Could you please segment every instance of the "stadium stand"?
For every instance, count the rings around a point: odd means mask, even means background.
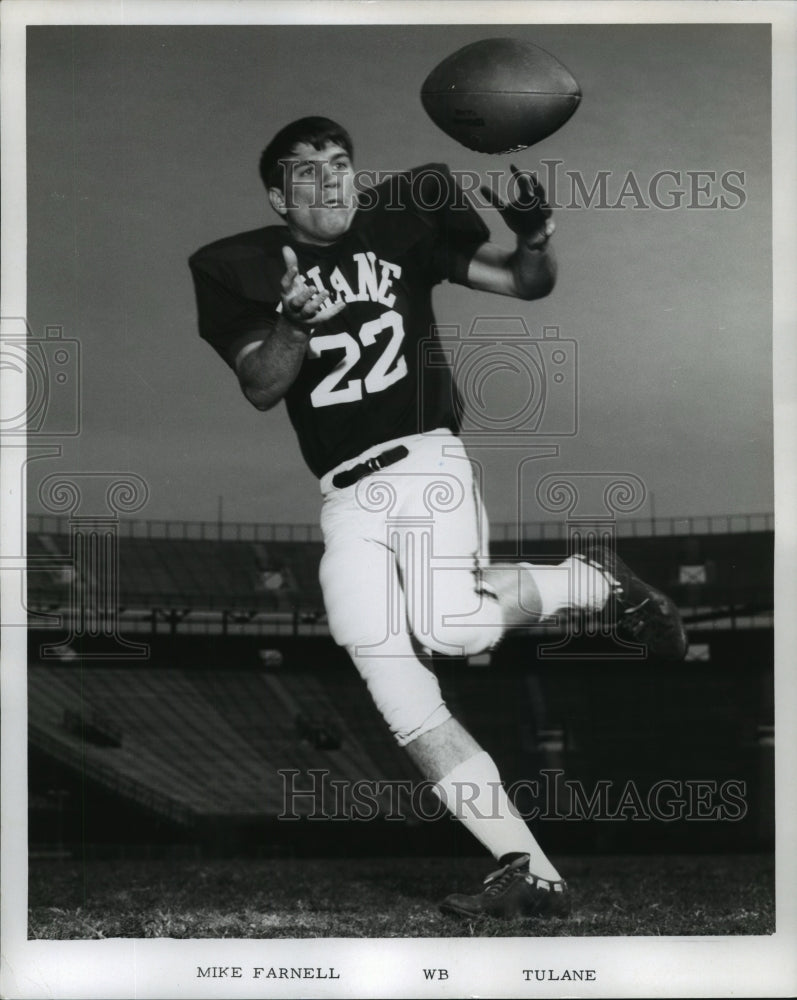
[[[99,638],[74,628],[74,601],[92,594],[92,580],[75,581],[76,568],[91,575],[92,564],[73,561],[69,521],[48,518],[28,530],[29,726],[34,786],[41,771],[39,801],[46,801],[50,771],[72,781],[77,802],[105,796],[141,813],[142,832],[159,819],[185,831],[223,831],[276,819],[284,808],[286,774],[298,790],[312,788],[316,772],[347,787],[357,781],[416,781],[406,755],[395,745],[347,657],[326,634],[316,571],[323,547],[310,530],[279,533],[228,526],[225,530],[182,525],[119,531],[119,627],[146,631],[149,650],[143,662],[127,664],[111,646],[94,653]],[[675,667],[622,658],[609,644],[550,649],[562,637],[512,633],[487,660],[435,660],[448,703],[493,753],[508,781],[559,770],[588,789],[601,780],[634,780],[643,791],[664,775],[675,780],[742,780],[748,789],[749,815],[744,823],[702,829],[703,839],[753,846],[769,843],[774,835],[772,792],[773,746],[773,534],[770,522],[741,521],[725,530],[707,521],[694,532],[625,530],[618,541],[619,552],[646,577],[676,597],[688,623],[693,659]],[[565,533],[519,542],[498,530],[492,556],[557,561],[567,552]],[[628,849],[629,825],[570,823],[561,840],[590,838],[594,849]],[[306,818],[317,807],[309,795],[292,800],[293,811]],[[696,833],[670,823],[666,836],[691,843]],[[60,627],[41,628],[42,614],[60,614]],[[653,842],[650,824],[641,842]]]
[[[311,787],[306,775],[317,769],[327,771],[329,780],[347,783],[397,776],[395,770],[385,773],[367,745],[375,726],[360,734],[355,718],[343,716],[347,702],[335,703],[316,677],[305,671],[280,677],[250,670],[206,669],[48,666],[39,664],[29,667],[30,742],[40,750],[78,766],[107,789],[130,795],[142,804],[188,823],[199,817],[277,817],[284,809],[282,772],[301,771],[296,787]],[[343,737],[337,750],[314,746],[296,727],[300,715],[324,719]],[[103,745],[87,737],[86,730],[95,718],[111,719],[119,745]],[[296,799],[298,814],[313,812],[312,801]],[[83,719],[83,729],[64,725],[65,711],[73,719]]]
[[[268,562],[257,557],[261,554],[249,543],[168,539],[129,539],[120,539],[120,560],[126,571],[121,578],[121,603],[128,606],[161,605],[176,601],[196,607],[260,607],[274,609],[289,605],[290,599],[296,596],[296,589],[288,573],[278,589],[267,587]]]
[[[70,542],[69,535],[55,533],[29,532],[27,536],[28,582],[28,592],[34,594],[37,606],[42,608],[63,606],[69,597],[73,571],[70,555]]]

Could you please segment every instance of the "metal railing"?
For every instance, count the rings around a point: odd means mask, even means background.
[[[322,538],[319,525],[310,523],[294,524],[284,523],[234,522],[175,520],[143,520],[123,517],[119,519],[119,537],[188,540],[265,542],[320,542]],[[674,517],[619,518],[614,521],[618,537],[664,537],[761,532],[772,532],[774,528],[774,513],[745,513],[740,514],[692,515]],[[498,541],[529,539],[554,540],[567,538],[570,521],[506,522],[492,522],[490,528],[491,539]],[[28,514],[27,532],[51,534],[70,534],[70,518],[52,515]]]

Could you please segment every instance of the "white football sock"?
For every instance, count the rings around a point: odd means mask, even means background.
[[[595,612],[599,612],[605,605],[611,590],[609,582],[601,572],[581,559],[570,557],[560,564],[555,566],[520,563],[524,568],[531,573],[540,595],[542,616],[547,617],[554,616],[558,612],[569,608]]]
[[[434,790],[448,808],[481,843],[492,853],[496,860],[509,853],[527,853],[530,858],[530,871],[544,879],[557,880],[561,877],[537,843],[530,830],[506,795],[497,767],[488,753],[482,751],[457,766],[437,783]]]

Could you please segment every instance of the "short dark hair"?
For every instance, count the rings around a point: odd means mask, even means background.
[[[272,139],[261,154],[259,170],[262,181],[267,189],[273,187],[284,188],[285,171],[282,161],[289,159],[298,143],[306,143],[319,151],[329,144],[338,145],[346,151],[351,159],[353,155],[353,144],[349,134],[345,128],[329,118],[317,116],[309,116],[297,120],[282,128]]]

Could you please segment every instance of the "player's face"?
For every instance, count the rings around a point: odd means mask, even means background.
[[[356,207],[353,166],[346,150],[335,144],[329,144],[319,151],[307,143],[298,143],[293,150],[295,157],[285,163],[285,192],[270,189],[271,204],[285,220],[296,241],[322,245],[331,245],[349,229]]]

